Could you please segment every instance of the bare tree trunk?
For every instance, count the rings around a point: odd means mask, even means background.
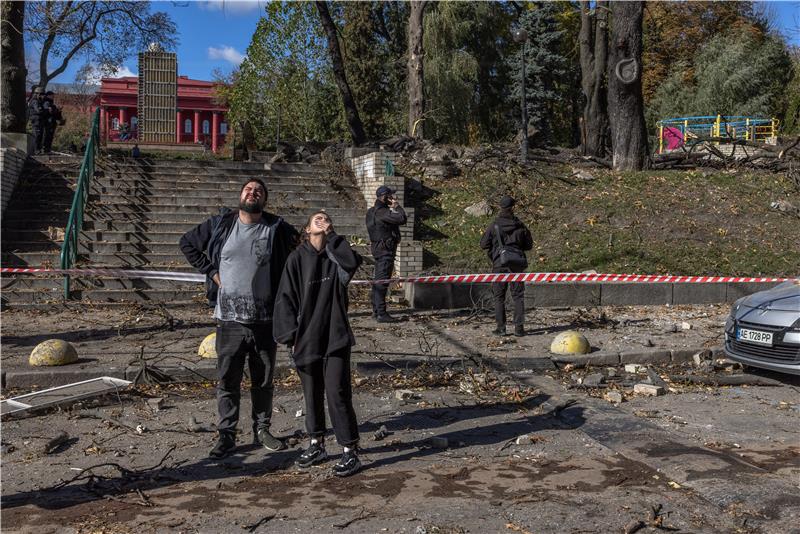
[[[600,157],[605,157],[608,146],[608,118],[606,108],[605,78],[607,67],[608,35],[607,30],[608,22],[608,0],[597,1],[594,10],[590,9],[590,3],[586,0],[581,0],[580,56],[582,89],[586,100],[584,107],[582,132],[583,136],[582,154]]]
[[[2,74],[1,79],[0,104],[2,116],[1,130],[5,132],[26,133],[26,98],[25,89],[26,74],[23,32],[25,1],[4,1],[1,5],[2,9],[1,64]]]
[[[643,16],[644,1],[612,2],[612,18],[611,47],[609,52],[608,87],[608,104],[613,150],[613,169],[618,170],[643,170],[648,162],[648,146],[642,89]]]
[[[354,145],[358,146],[364,143],[365,139],[364,129],[358,111],[356,103],[347,81],[345,68],[338,40],[336,27],[331,17],[326,1],[316,1],[316,5],[327,36],[328,50],[336,82],[341,95],[347,122]]]
[[[407,73],[407,82],[409,106],[408,129],[408,135],[413,137],[424,138],[424,114],[425,110],[424,89],[424,73],[423,18],[426,1],[412,0],[410,4],[410,10],[408,32],[408,49],[409,53]]]

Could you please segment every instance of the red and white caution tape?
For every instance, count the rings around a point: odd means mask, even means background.
[[[721,283],[744,282],[784,282],[793,278],[761,277],[698,276],[588,273],[486,273],[482,274],[469,274],[405,277],[382,280],[353,280],[352,284],[367,284],[400,282],[407,283],[456,283],[465,284],[507,282],[520,282],[533,284],[542,283]],[[187,282],[204,282],[206,278],[203,274],[171,271],[123,270],[119,269],[57,269],[35,268],[15,268],[1,267],[0,274],[47,274],[92,277],[108,277],[171,280]]]

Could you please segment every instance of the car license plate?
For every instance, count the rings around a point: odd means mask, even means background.
[[[772,342],[773,334],[770,332],[765,332],[743,328],[739,328],[737,334],[737,340],[770,346],[772,346]]]

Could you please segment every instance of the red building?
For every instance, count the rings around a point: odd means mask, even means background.
[[[215,152],[225,144],[228,131],[226,116],[228,109],[216,103],[214,90],[216,83],[190,79],[185,76],[178,76],[177,93],[176,134],[174,145],[204,145]],[[132,142],[136,140],[137,127],[138,77],[123,77],[121,78],[102,78],[99,93],[101,139],[105,142]]]

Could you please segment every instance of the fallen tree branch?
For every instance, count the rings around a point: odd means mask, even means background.
[[[95,470],[104,467],[112,467],[118,471],[120,475],[126,478],[132,477],[137,478],[148,473],[161,466],[176,448],[174,444],[164,455],[158,463],[150,467],[138,470],[129,469],[115,462],[108,462],[94,465],[83,469],[71,479],[59,483],[48,488],[44,488],[43,491],[52,491],[68,485],[79,480],[99,478],[109,478],[107,477],[100,477],[92,472]]]
[[[679,375],[669,375],[670,382],[687,383],[706,385],[720,386],[727,385],[732,386],[747,385],[770,386],[784,386],[785,384],[777,380],[751,375],[715,376]]]

